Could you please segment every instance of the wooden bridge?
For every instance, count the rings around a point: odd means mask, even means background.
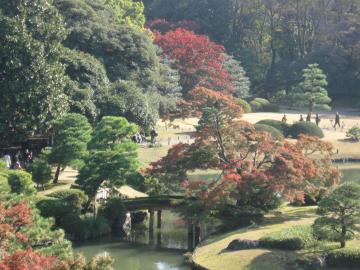
[[[125,206],[129,212],[144,211],[148,211],[149,215],[149,237],[150,243],[154,243],[154,235],[155,211],[157,215],[157,245],[161,246],[161,238],[162,216],[162,211],[180,208],[184,205],[185,196],[170,195],[168,196],[158,196],[139,198],[128,199],[124,199],[123,202]],[[193,222],[188,221],[188,249],[193,250],[195,246],[199,243],[200,237],[200,228],[192,223]]]

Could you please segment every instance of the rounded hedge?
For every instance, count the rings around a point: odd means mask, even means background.
[[[316,124],[309,122],[298,122],[296,123],[290,127],[289,131],[289,135],[294,138],[298,138],[301,134],[322,138],[324,137],[324,133],[323,132]]]
[[[262,105],[263,106],[270,105],[270,101],[266,100],[268,99],[260,98],[256,98],[252,101],[254,101]]]
[[[285,137],[287,136],[289,131],[290,125],[281,121],[269,119],[265,119],[260,121],[256,123],[259,124],[270,126],[275,128],[281,132]]]
[[[242,99],[239,99],[237,100],[239,105],[243,108],[244,113],[251,113],[252,109],[249,103],[246,101]]]
[[[63,200],[51,197],[46,197],[44,198],[39,200],[36,204],[37,208],[39,209],[42,216],[48,218],[48,217],[52,217],[56,219],[56,224],[59,224],[60,220],[67,215],[74,212],[74,208],[69,204]]]
[[[252,112],[259,112],[261,111],[263,106],[262,104],[258,102],[253,100],[253,101],[250,102],[250,104]]]
[[[118,198],[110,198],[106,203],[106,204],[102,206],[99,210],[99,215],[100,215],[107,219],[111,226],[119,220],[124,218],[127,211],[122,201],[122,199]]]
[[[280,130],[277,129],[271,126],[262,124],[255,124],[254,126],[256,131],[261,132],[266,132],[270,133],[271,136],[275,139],[279,140],[283,140],[284,138],[284,137]]]
[[[77,189],[70,189],[66,190],[63,190],[54,192],[48,195],[50,197],[59,199],[72,206],[76,211],[80,211],[85,204],[86,204],[88,200],[88,196],[84,193],[84,191]]]
[[[31,174],[28,173],[24,171],[18,170],[10,170],[7,175],[9,185],[12,193],[22,194],[26,194],[28,195],[33,194],[37,191],[36,190],[33,183]]]

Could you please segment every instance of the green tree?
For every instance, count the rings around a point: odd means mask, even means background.
[[[123,24],[134,27],[143,31],[145,22],[144,7],[143,3],[140,0],[139,2],[131,0],[100,0],[105,4],[109,6],[116,14],[116,19],[118,23]]]
[[[315,220],[313,227],[315,232],[319,237],[331,240],[335,240],[340,242],[341,248],[345,247],[347,239],[355,234],[359,229],[358,225],[360,218],[360,185],[353,183],[345,183],[338,187],[331,193],[320,201],[317,212],[321,217]]]
[[[63,50],[62,43],[66,36],[63,21],[56,8],[51,5],[45,0],[17,0],[13,1],[0,1],[0,56],[0,67],[0,98],[1,102],[0,111],[0,144],[8,144],[17,141],[21,141],[29,135],[36,133],[41,133],[49,130],[51,121],[58,118],[67,111],[67,98],[64,92],[65,78],[64,69],[59,60]]]
[[[44,185],[50,182],[52,177],[52,169],[49,163],[48,162],[48,156],[50,153],[50,149],[47,148],[42,151],[43,152],[39,155],[40,156],[35,158],[33,162],[29,165],[28,171],[32,174],[32,179],[37,185],[42,187],[43,189]]]
[[[94,198],[99,188],[103,185],[109,188],[116,187],[126,184],[128,178],[130,179],[137,170],[139,166],[138,158],[137,145],[129,139],[137,132],[138,128],[134,124],[130,124],[125,118],[119,117],[112,117],[108,116],[103,118],[96,126],[93,137],[89,144],[89,147],[91,151],[89,157],[85,160],[85,164],[80,170],[76,182],[79,188],[85,191],[89,198],[86,208],[88,208],[91,202]]]
[[[77,114],[68,114],[60,119],[54,122],[54,140],[51,152],[49,156],[49,162],[56,165],[57,167],[54,179],[54,183],[57,183],[60,172],[61,167],[64,167],[78,160],[82,159],[88,155],[87,144],[91,138],[92,129],[88,121],[84,116]]]
[[[28,173],[20,170],[10,170],[12,171],[8,171],[7,176],[8,183],[11,189],[11,193],[21,194],[28,195],[34,194],[36,191],[33,183],[31,174]]]
[[[328,86],[327,77],[324,73],[319,67],[318,64],[311,64],[303,70],[302,81],[298,86],[299,91],[295,94],[298,105],[307,105],[310,112],[313,112],[315,106],[330,107],[327,105],[331,102],[331,98],[328,96],[327,87]]]
[[[62,55],[62,59],[61,60],[64,64],[66,68],[66,74],[68,75],[69,79],[65,88],[65,92],[69,97],[70,112],[75,113],[79,113],[86,116],[92,123],[99,118],[101,103],[109,92],[110,84],[104,65],[99,60],[92,56],[92,55],[74,50],[66,49],[66,53]]]

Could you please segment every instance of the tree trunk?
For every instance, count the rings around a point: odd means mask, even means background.
[[[314,107],[314,103],[312,102],[310,102],[309,107],[309,112],[311,112],[312,114]]]
[[[53,182],[53,184],[57,184],[58,182],[59,177],[60,173],[61,167],[62,166],[58,165],[56,170]]]
[[[340,240],[340,244],[341,248],[345,248],[346,244],[346,228],[343,226],[342,228]]]

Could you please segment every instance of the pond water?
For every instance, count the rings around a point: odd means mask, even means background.
[[[359,184],[360,184],[360,163],[344,163],[346,164],[336,163],[338,164],[334,164],[341,170],[342,174],[342,180],[345,181],[355,182]]]
[[[122,241],[119,237],[113,236],[96,241],[85,242],[80,245],[75,245],[75,250],[82,253],[88,258],[107,251],[115,260],[114,269],[119,270],[191,270],[190,266],[184,264],[184,259],[183,254],[187,246],[187,231],[185,225],[176,213],[168,211],[163,211],[163,220],[161,234],[161,242],[158,236],[155,223],[155,233],[153,243],[149,239],[146,224],[134,228],[133,240],[136,244]],[[338,163],[336,164],[342,172],[343,176],[343,181],[352,181],[360,183],[360,163]]]
[[[84,242],[80,244],[75,244],[74,248],[76,252],[84,253],[85,257],[90,258],[98,254],[105,252],[109,253],[115,260],[114,269],[125,270],[191,270],[190,266],[185,265],[184,256],[182,255],[186,252],[187,242],[187,231],[185,225],[176,213],[168,211],[163,211],[162,218],[161,239],[157,231],[155,221],[154,234],[154,240],[150,242],[147,225],[137,226],[133,229],[133,243],[123,241],[120,237],[114,236],[104,238],[100,240]]]

